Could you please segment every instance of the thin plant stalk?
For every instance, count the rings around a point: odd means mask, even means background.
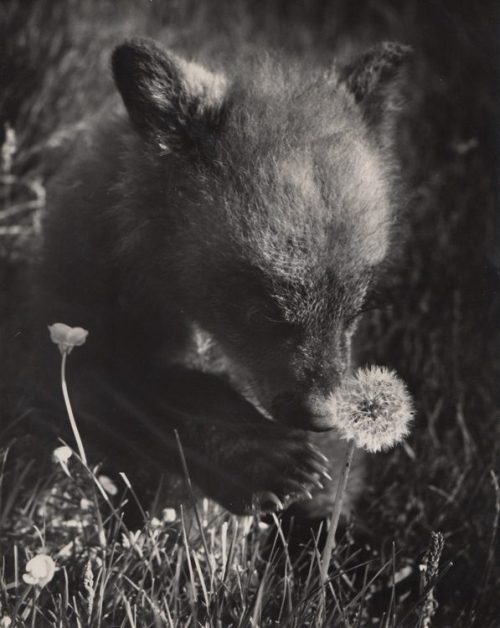
[[[346,488],[351,465],[355,448],[355,442],[353,438],[348,441],[344,462],[338,482],[334,504],[329,526],[326,542],[323,550],[321,564],[321,580],[324,585],[328,580],[328,573],[332,552],[335,546],[335,537],[339,522],[343,498]]]
[[[61,370],[61,386],[68,416],[72,430],[74,435],[81,460],[84,466],[90,474],[92,479],[92,489],[95,505],[96,503],[96,511],[99,527],[99,542],[102,548],[106,547],[106,537],[104,531],[104,527],[101,515],[98,506],[98,500],[95,483],[101,488],[95,475],[88,465],[87,459],[82,441],[73,412],[66,383],[66,362],[68,351],[62,351]]]
[[[61,385],[64,399],[70,423],[77,445],[80,457],[85,466],[87,466],[87,460],[84,448],[72,409],[66,383],[66,361],[68,353],[65,350],[62,354],[61,369]]]
[[[211,559],[212,557],[209,552],[205,534],[198,510],[190,475],[181,441],[177,430],[174,430],[176,440],[179,451],[184,474],[187,482],[192,505],[195,515],[207,561],[207,567],[209,571],[211,583],[213,587],[213,565]]]

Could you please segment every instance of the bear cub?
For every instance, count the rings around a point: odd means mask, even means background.
[[[108,102],[75,143],[73,156],[50,184],[38,281],[37,325],[40,331],[54,321],[87,328],[90,333],[86,344],[71,355],[68,377],[71,395],[83,437],[94,459],[107,458],[117,471],[126,471],[132,482],[148,482],[150,477],[182,475],[178,443],[180,439],[192,480],[201,491],[234,513],[276,509],[296,502],[317,517],[327,515],[335,480],[338,444],[332,430],[331,401],[351,363],[350,346],[358,318],[390,253],[398,202],[393,150],[403,66],[409,51],[406,46],[388,42],[370,50],[344,68],[317,69],[269,58],[216,73],[145,40],[134,40],[117,47],[112,56],[113,77],[123,103]],[[59,398],[57,352],[46,338],[36,357],[40,370],[30,385],[40,391],[33,409],[38,421],[53,426],[56,413],[66,424]]]

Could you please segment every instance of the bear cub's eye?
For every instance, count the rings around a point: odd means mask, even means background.
[[[249,301],[243,304],[240,318],[247,328],[248,332],[259,336],[269,338],[269,340],[283,341],[295,337],[300,331],[297,326],[285,320],[276,305],[262,300],[258,299]]]
[[[243,305],[243,318],[246,324],[253,327],[260,327],[258,328],[273,326],[283,322],[280,318],[279,313],[276,309],[266,302],[260,299],[256,299],[248,302]]]

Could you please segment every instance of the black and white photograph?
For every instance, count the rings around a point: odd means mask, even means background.
[[[487,0],[0,0],[0,628],[499,628],[500,611],[500,4]]]

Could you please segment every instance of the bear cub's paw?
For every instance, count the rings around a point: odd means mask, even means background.
[[[286,428],[269,421],[257,426],[247,424],[239,425],[230,451],[226,451],[219,459],[216,475],[211,478],[210,495],[229,510],[236,514],[250,514],[255,511],[274,512],[281,510],[298,500],[310,499],[313,488],[322,487],[322,480],[329,480],[328,459],[308,440],[308,432]]]

